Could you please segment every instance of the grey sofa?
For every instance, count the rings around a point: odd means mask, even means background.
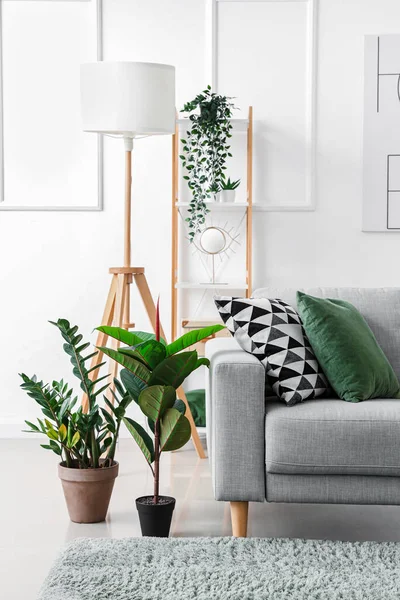
[[[275,399],[265,397],[265,370],[257,358],[241,350],[233,338],[218,338],[207,343],[206,352],[211,362],[207,394],[207,440],[215,499],[230,502],[233,534],[237,536],[246,536],[247,530],[248,502],[344,503],[363,504],[400,504],[400,399],[375,399],[357,403],[348,403],[337,398],[315,399],[290,407]],[[341,298],[354,304],[364,316],[400,379],[400,288],[361,289],[357,288],[317,288],[305,290],[309,294],[321,297]],[[252,297],[276,297],[296,306],[295,289],[259,289]]]

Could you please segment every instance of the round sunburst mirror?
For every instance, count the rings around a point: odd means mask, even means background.
[[[228,257],[229,252],[233,252],[232,247],[233,242],[238,243],[237,240],[238,235],[232,235],[231,230],[227,230],[225,227],[213,226],[208,226],[198,233],[196,235],[193,241],[197,251],[210,257],[212,269],[211,278],[212,284],[216,283],[215,278],[215,259],[218,255],[222,263],[222,256]]]
[[[210,255],[215,255],[225,251],[227,246],[227,238],[225,233],[222,229],[218,227],[211,226],[204,229],[199,235],[198,244],[203,252]]]

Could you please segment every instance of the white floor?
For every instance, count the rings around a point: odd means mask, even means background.
[[[107,522],[93,525],[80,525],[69,522],[56,469],[57,457],[50,452],[43,450],[36,439],[20,440],[0,440],[1,490],[0,501],[0,600],[35,600],[40,585],[60,549],[64,543],[77,537],[124,537],[141,535],[134,502],[135,497],[151,492],[151,473],[131,440],[121,440],[119,451],[120,473],[115,486]],[[321,539],[400,541],[400,507],[251,504],[249,535],[264,537],[305,537]],[[213,500],[208,460],[200,461],[189,445],[181,451],[165,455],[162,461],[162,493],[173,495],[178,499],[172,527],[172,536],[212,536],[231,535],[229,506]]]

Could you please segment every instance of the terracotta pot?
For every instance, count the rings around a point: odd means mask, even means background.
[[[104,521],[106,517],[115,479],[118,475],[119,465],[117,461],[110,467],[91,469],[67,468],[64,461],[58,465],[58,474],[62,482],[63,490],[70,518],[72,522],[79,523],[92,523]]]

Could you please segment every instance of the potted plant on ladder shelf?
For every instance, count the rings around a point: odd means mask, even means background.
[[[170,344],[166,343],[160,336],[159,317],[159,306],[157,306],[156,335],[143,332],[130,332],[120,328],[103,326],[97,329],[128,345],[117,350],[111,348],[103,347],[99,349],[124,367],[120,375],[124,387],[136,402],[147,419],[149,431],[131,418],[124,416],[123,421],[142,452],[152,472],[154,480],[154,490],[152,495],[137,498],[136,502],[143,536],[168,537],[172,516],[175,505],[175,498],[159,495],[160,473],[160,460],[162,453],[179,449],[187,443],[191,435],[190,423],[185,416],[186,406],[184,402],[177,398],[177,392],[184,381],[191,373],[202,365],[209,366],[208,358],[199,358],[196,350],[183,351],[194,344],[211,336],[224,328],[223,324],[190,331]]]
[[[240,179],[235,181],[231,181],[229,177],[228,179],[221,184],[221,190],[219,193],[219,197],[221,202],[235,202],[236,189],[240,186]]]

